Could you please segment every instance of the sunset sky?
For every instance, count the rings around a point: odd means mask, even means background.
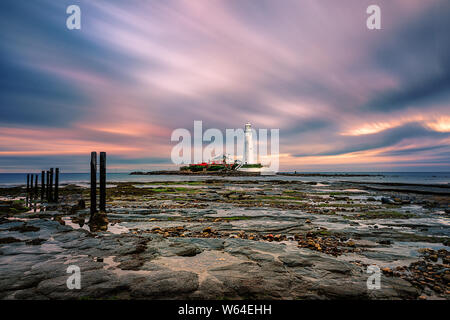
[[[239,128],[249,120],[255,128],[280,128],[280,171],[450,171],[450,0],[344,0],[191,0],[179,1],[167,0],[145,1],[85,0],[1,0],[0,6],[0,172],[37,172],[50,166],[59,166],[63,172],[88,172],[90,151],[107,151],[109,172],[171,168],[170,151],[175,144],[169,140],[175,128],[193,129],[193,120],[203,120],[203,128]],[[80,5],[82,15],[82,30],[66,29],[66,7],[72,4]],[[368,30],[366,9],[369,4],[378,4],[382,11],[382,30]]]

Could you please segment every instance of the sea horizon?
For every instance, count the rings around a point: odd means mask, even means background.
[[[420,184],[450,184],[450,172],[400,172],[388,171],[384,172],[344,171],[297,171],[298,176],[284,176],[280,175],[268,176],[222,176],[200,175],[130,175],[131,172],[107,172],[107,182],[111,183],[118,182],[134,182],[139,183],[163,181],[195,181],[201,179],[212,179],[235,180],[287,180],[285,181],[324,182],[345,181],[360,182],[397,183]],[[0,187],[10,187],[26,185],[26,178],[28,173],[20,172],[22,173],[0,173]],[[86,172],[76,172],[70,173],[60,172],[60,184],[79,184],[84,186],[90,182],[90,174]],[[293,173],[296,171],[282,171],[281,173]],[[29,174],[39,174],[32,172]]]

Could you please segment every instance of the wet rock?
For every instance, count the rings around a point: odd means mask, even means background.
[[[85,218],[83,217],[74,217],[70,220],[75,224],[77,224],[81,227],[83,227],[85,223]]]
[[[383,204],[395,204],[395,201],[389,198],[383,197],[382,196],[381,201]]]
[[[370,298],[375,299],[416,299],[419,295],[419,290],[409,283],[409,282],[397,277],[387,277],[383,275],[381,281],[381,289],[377,290],[369,290],[368,293]]]
[[[57,215],[58,216],[54,216],[53,220],[57,222],[62,225],[65,225],[65,221],[63,220],[61,216]]]
[[[259,299],[281,298],[289,293],[289,283],[290,276],[285,273],[276,273],[272,271],[273,267],[264,268],[253,262],[244,262],[242,263],[237,263],[217,268],[210,269],[209,272],[211,274],[222,283],[226,290],[233,292],[235,296]],[[282,270],[277,268],[277,272]]]
[[[267,234],[269,235],[263,236],[263,239],[269,241],[273,241],[274,237],[272,234]]]
[[[346,243],[347,246],[351,247],[355,247],[355,245],[356,245],[354,241],[350,240],[349,239]]]
[[[429,259],[435,262],[438,260],[438,255],[434,254],[432,255],[431,256],[430,254]]]
[[[356,270],[353,265],[349,263],[341,261],[334,259],[323,257],[314,257],[313,263],[314,267],[320,270],[324,270],[330,272],[340,274],[348,274],[348,275],[353,271],[351,270]]]
[[[29,208],[25,206],[24,205],[24,201],[14,201],[10,200],[4,201],[5,200],[0,200],[0,214],[17,214],[25,212],[29,210]]]
[[[22,233],[27,232],[36,232],[40,230],[40,228],[35,226],[29,225],[28,226],[25,222],[23,225],[10,228],[8,231],[18,231]]]
[[[392,275],[393,273],[393,272],[390,268],[384,267],[386,268],[382,268],[381,270],[384,274],[388,275]]]
[[[136,257],[131,258],[131,259],[124,261],[117,266],[119,269],[124,270],[131,270],[135,271],[140,270],[140,269],[143,265],[145,261]]]
[[[11,237],[7,237],[3,238],[0,238],[0,244],[6,244],[18,242],[22,242],[22,240]]]
[[[109,221],[108,222],[108,218],[106,214],[101,212],[98,212],[93,215],[89,221],[89,224],[92,225],[99,225],[99,226],[103,225],[107,225]]]
[[[257,252],[252,252],[246,256],[252,261],[261,262],[272,262],[274,261],[274,257],[272,255],[268,254],[261,253]]]
[[[199,284],[198,290],[193,293],[191,297],[194,299],[203,300],[209,299],[217,297],[223,298],[227,297],[228,298],[239,298],[233,291],[226,287],[219,281],[214,277],[209,276]]]
[[[376,251],[372,251],[368,249],[365,251],[360,252],[360,255],[370,259],[378,260],[386,262],[393,262],[397,260],[405,259],[406,257],[401,255],[395,254],[388,252]]]
[[[211,227],[208,227],[202,230],[204,231],[202,232],[207,233],[213,233],[213,231]]]
[[[130,287],[130,293],[132,297],[139,298],[149,298],[153,297],[162,298],[183,298],[187,294],[196,291],[199,285],[198,279],[198,275],[194,273],[185,271],[160,271],[152,273],[146,277],[141,277],[139,281],[133,283]],[[127,280],[125,283],[129,283]]]
[[[36,239],[27,240],[25,243],[28,245],[39,245],[46,241],[46,239],[34,238]]]
[[[345,196],[331,196],[337,201],[349,201],[350,198]]]
[[[37,293],[45,296],[51,299],[71,299],[108,297],[113,295],[123,287],[110,272],[103,270],[92,270],[90,271],[83,271],[81,285],[81,289],[77,290],[68,290],[66,282],[67,282],[67,275],[46,280],[40,282],[36,289]]]
[[[277,258],[289,267],[309,267],[313,265],[312,261],[303,255],[296,253],[289,253],[291,254],[282,255]]]
[[[353,281],[349,279],[341,280],[336,280],[332,281],[328,280],[320,280],[317,286],[317,291],[322,295],[328,298],[335,299],[362,299],[367,298],[367,287],[365,283],[360,281]]]
[[[185,243],[176,242],[171,244],[170,247],[174,249],[174,254],[180,256],[185,256],[189,257],[194,256],[202,252],[202,250],[198,247],[196,245]]]
[[[346,243],[342,243],[341,239],[333,236],[323,236],[316,232],[309,232],[304,236],[299,236],[297,241],[299,247],[303,248],[307,248],[313,250],[326,253],[335,256],[341,255],[341,254],[355,251],[356,249]],[[352,244],[352,242],[349,243]]]

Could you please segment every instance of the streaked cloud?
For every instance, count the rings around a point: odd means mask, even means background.
[[[282,170],[389,170],[442,170],[449,167],[450,101],[450,43],[448,39],[450,6],[447,0],[378,0],[382,13],[382,30],[368,31],[365,26],[367,0],[324,1],[308,0],[220,0],[216,1],[164,0],[138,1],[98,0],[94,1],[56,0],[22,1],[5,0],[0,3],[0,73],[0,171],[20,171],[59,164],[69,171],[87,171],[87,164],[80,160],[92,150],[109,152],[111,168],[115,170],[168,167],[171,147],[170,134],[176,128],[192,129],[194,120],[202,120],[204,128],[236,128],[251,120],[256,128],[280,128]],[[66,6],[77,3],[82,9],[82,30],[70,31],[65,28]]]

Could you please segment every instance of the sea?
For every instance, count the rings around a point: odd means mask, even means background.
[[[218,176],[168,175],[131,175],[127,172],[121,173],[107,173],[107,183],[122,182],[141,182],[186,181],[193,181],[209,179],[244,180],[251,180],[255,181],[266,180],[274,180],[297,181],[309,182],[313,181],[320,182],[348,181],[359,182],[403,183],[414,184],[450,184],[450,172],[350,172],[302,172],[302,174],[321,174],[329,176],[283,176],[279,175],[275,176],[257,176],[253,177],[243,176],[238,176],[222,177]],[[26,185],[27,173],[0,173],[0,187],[9,187]],[[88,186],[90,179],[89,173],[67,173],[61,172],[59,179],[61,185],[68,184],[74,184],[82,186]]]

